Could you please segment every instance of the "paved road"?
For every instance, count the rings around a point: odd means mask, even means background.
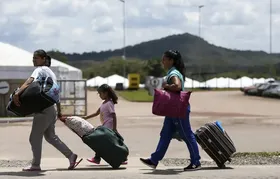
[[[224,126],[234,141],[238,151],[244,152],[273,151],[279,151],[280,147],[280,134],[279,136],[280,126],[268,125],[264,126],[241,124],[236,125],[226,124]],[[157,119],[151,120],[138,119],[132,120],[128,123],[127,119],[123,118],[119,125],[120,125],[119,130],[124,137],[126,143],[130,149],[130,156],[132,157],[149,156],[150,153],[155,150],[159,137],[160,128],[162,121]],[[31,125],[29,123],[18,126],[5,126],[0,127],[0,139],[1,143],[0,152],[0,159],[29,159],[31,156],[30,146],[28,141]],[[59,122],[58,123],[56,129],[58,135],[71,149],[84,157],[88,157],[94,154],[93,153],[90,148],[83,143],[80,138],[76,136],[73,132]],[[189,155],[186,147],[184,143],[173,140],[165,157],[171,157],[188,158]],[[43,157],[62,157],[62,155],[56,151],[53,147],[44,141],[43,145]],[[203,158],[208,159],[209,157],[200,149]],[[194,125],[193,128],[197,128],[201,125]]]
[[[246,178],[275,178],[280,175],[280,171],[278,167],[274,166],[269,167],[263,166],[245,166],[227,170],[211,170],[207,168],[203,170],[195,172],[180,172],[180,168],[166,167],[162,166],[157,170],[153,172],[143,165],[138,161],[139,157],[145,157],[155,150],[163,120],[163,117],[157,117],[151,114],[151,103],[131,103],[120,99],[119,103],[116,107],[118,118],[118,126],[120,133],[124,136],[126,144],[130,147],[130,153],[129,164],[125,170],[112,171],[105,166],[105,168],[94,168],[85,161],[80,165],[78,171],[57,171],[56,168],[64,168],[67,164],[67,160],[63,159],[63,156],[51,146],[44,141],[43,148],[43,155],[42,168],[52,170],[39,174],[40,178],[75,178],[79,177],[84,178],[131,178],[137,176],[137,178],[145,178],[149,177],[158,178],[163,178],[165,174],[172,178]],[[244,152],[261,151],[279,151],[280,147],[280,127],[279,100],[258,98],[244,96],[237,92],[199,92],[192,95],[192,111],[191,122],[194,130],[198,128],[205,123],[211,121],[218,120],[222,121],[223,125],[235,143],[238,151]],[[27,160],[31,159],[31,155],[30,146],[28,140],[31,123],[26,121],[26,123],[0,124],[0,139],[1,143],[0,152],[0,159],[15,160]],[[58,121],[56,130],[61,139],[75,152],[84,158],[94,155],[94,152],[87,146],[72,132]],[[188,158],[189,154],[184,143],[173,140],[165,157]],[[27,173],[19,172],[22,168],[10,168],[0,168],[0,178],[19,178]],[[101,102],[95,92],[90,92],[88,95],[89,103],[88,107],[90,112],[95,111]],[[205,160],[211,159],[200,149],[202,158]],[[99,118],[89,120],[95,125],[99,125]]]
[[[51,168],[47,171],[38,173],[36,172],[29,173],[18,171],[18,169],[0,169],[0,178],[7,179],[18,179],[24,177],[36,177],[42,179],[75,179],[79,178],[88,179],[96,178],[105,179],[128,179],[135,178],[140,179],[159,178],[190,179],[196,178],[197,179],[258,179],[278,179],[280,175],[280,166],[243,166],[241,167],[236,167],[223,170],[219,170],[214,168],[206,167],[199,171],[191,172],[183,172],[181,168],[160,168],[156,170],[151,170],[146,167],[138,168],[131,168],[115,170],[111,170],[110,168],[100,167],[90,167],[78,169],[74,171],[66,171],[62,169],[57,169]]]
[[[104,163],[100,164],[102,166],[90,165],[85,162],[81,163],[74,171],[69,171],[65,169],[65,165],[66,167],[68,162],[63,159],[51,158],[47,159],[43,159],[43,164],[44,170],[41,172],[24,172],[20,171],[20,168],[0,168],[0,178],[7,179],[18,179],[24,177],[37,177],[41,179],[74,179],[78,178],[89,179],[95,178],[106,179],[111,179],[118,178],[123,179],[138,178],[142,179],[157,178],[164,178],[166,177],[171,178],[190,179],[194,178],[203,179],[247,179],[245,178],[253,179],[257,179],[261,178],[265,179],[280,178],[280,166],[230,166],[226,169],[222,170],[212,166],[204,166],[200,171],[188,172],[184,172],[181,167],[167,167],[160,165],[155,171],[141,164],[138,160],[138,158],[131,158],[130,163],[128,166],[115,170],[112,169]]]

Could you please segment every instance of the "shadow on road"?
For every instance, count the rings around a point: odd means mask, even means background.
[[[100,171],[117,170],[123,170],[127,168],[125,167],[121,167],[117,169],[113,169],[111,166],[107,165],[101,165],[97,166],[92,166],[80,168],[76,168],[73,170],[69,170],[65,168],[59,168],[47,170],[38,171],[26,172],[22,171],[14,172],[0,172],[0,176],[10,176],[27,177],[38,177],[46,175],[44,173],[44,172],[55,171]]]
[[[146,172],[142,174],[158,175],[175,175],[183,172],[183,170],[181,169],[165,169],[167,170],[155,169],[157,170],[153,170],[150,172]],[[152,170],[150,169],[141,169],[144,170]]]
[[[108,165],[100,165],[96,166],[94,165],[90,165],[86,167],[82,167],[80,168],[78,167],[73,170],[70,171],[97,171],[112,170],[123,170],[127,168],[125,167],[120,167],[116,169],[115,169]],[[48,170],[49,171],[69,171],[68,169],[62,168],[56,168],[58,169]]]
[[[28,172],[20,171],[18,172],[0,172],[0,176],[12,176],[27,177],[37,177],[46,175],[43,173],[46,171],[41,171],[37,172],[33,171],[34,172]]]
[[[190,171],[184,171],[182,168],[178,169],[180,168],[176,168],[172,169],[164,169],[166,170],[158,169],[155,170],[151,169],[140,169],[143,170],[148,170],[151,172],[146,172],[142,174],[158,175],[175,175],[185,172],[192,172]],[[199,170],[223,170],[234,169],[231,167],[227,167],[223,169],[221,169],[217,167],[203,167]]]

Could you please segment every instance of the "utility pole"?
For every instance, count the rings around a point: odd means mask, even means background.
[[[126,78],[126,64],[125,66],[126,62],[126,17],[125,4],[125,0],[118,0],[123,3],[123,55],[122,57],[124,61],[123,66],[123,77]],[[125,84],[125,79],[124,82]]]
[[[205,7],[203,6],[205,5],[200,5],[198,6],[199,14],[199,18],[198,31],[199,39],[201,36],[201,8]],[[199,79],[201,79],[201,65],[199,65]],[[198,50],[201,51],[201,50],[202,49]]]
[[[270,0],[270,32],[269,39],[270,37],[269,41],[270,39],[270,43],[269,50],[271,55],[272,51],[272,0]]]

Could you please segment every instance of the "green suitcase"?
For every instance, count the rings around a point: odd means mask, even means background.
[[[102,158],[109,164],[114,168],[119,168],[122,163],[122,162],[126,161],[129,154],[129,150],[127,146],[124,144],[124,140],[122,136],[118,133],[108,128],[103,126],[98,126],[94,131],[87,135],[82,137],[83,142],[86,144],[93,150]]]

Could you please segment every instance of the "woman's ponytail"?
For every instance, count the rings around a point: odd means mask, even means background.
[[[169,50],[165,52],[164,55],[169,58],[174,60],[174,62],[173,66],[182,74],[183,78],[184,81],[185,79],[185,67],[184,62],[181,55],[179,51],[175,50]]]
[[[51,57],[48,55],[46,55],[46,66],[50,67],[51,65]]]

